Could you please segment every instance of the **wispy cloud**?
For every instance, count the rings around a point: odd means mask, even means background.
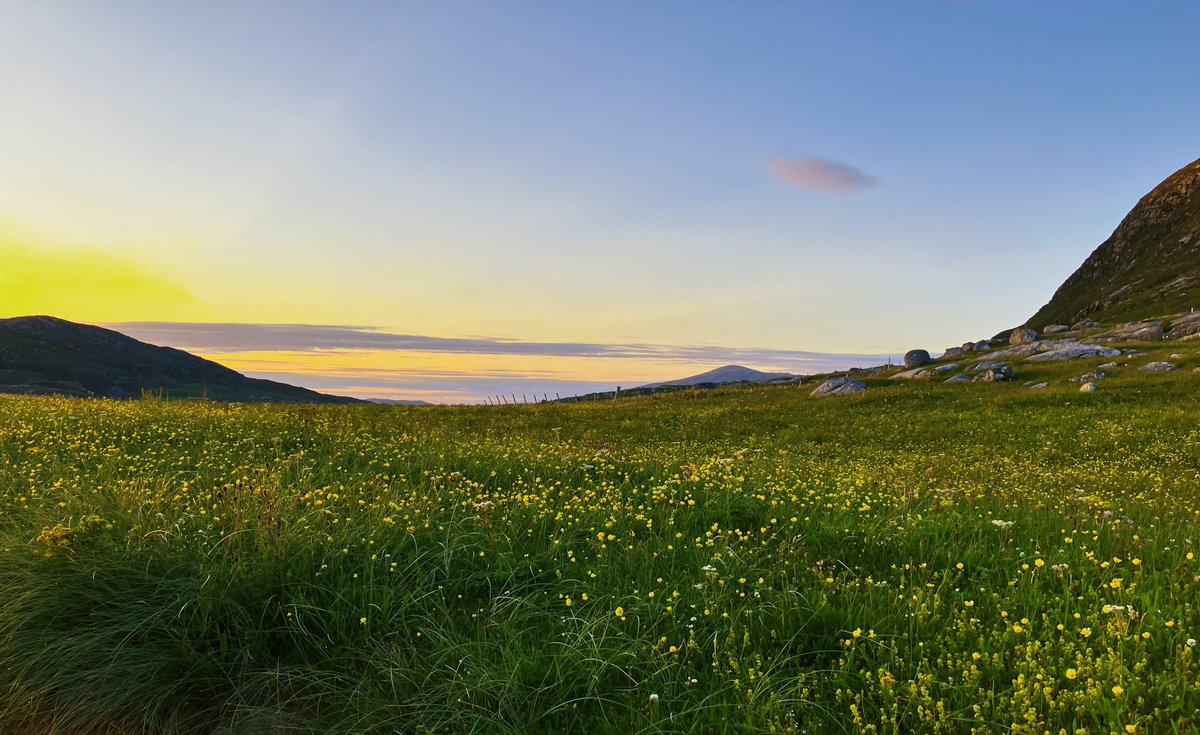
[[[885,354],[832,354],[803,351],[697,345],[610,344],[581,342],[534,342],[490,337],[452,338],[402,334],[369,327],[331,325],[135,322],[106,325],[136,338],[201,354],[253,377],[269,378],[327,392],[370,398],[415,398],[450,403],[473,403],[498,396],[568,396],[683,377],[733,362],[766,370],[808,374],[879,364],[897,356]]]
[[[208,354],[259,352],[400,351],[492,355],[673,360],[689,363],[740,362],[775,364],[785,362],[799,369],[809,365],[816,369],[830,369],[830,363],[847,364],[887,360],[888,354],[834,354],[805,351],[696,345],[611,344],[578,342],[533,342],[489,337],[451,338],[401,334],[368,327],[327,325],[284,325],[213,323],[131,322],[107,326],[147,342]]]
[[[850,194],[860,192],[878,185],[879,180],[850,165],[814,156],[802,158],[780,158],[772,162],[769,167],[771,173],[781,182],[804,190]]]

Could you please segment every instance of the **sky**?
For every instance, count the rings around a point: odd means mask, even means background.
[[[1200,26],[1200,4],[1105,2],[437,2],[73,2],[3,0],[0,8],[0,317],[39,313],[119,328],[137,337],[195,351],[246,372],[349,395],[469,402],[499,393],[571,393],[674,378],[733,362],[761,369],[806,372],[883,362],[915,346],[933,351],[990,335],[1026,320],[1152,186],[1199,155],[1193,29]]]

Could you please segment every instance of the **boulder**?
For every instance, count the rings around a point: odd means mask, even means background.
[[[1147,364],[1140,368],[1142,371],[1157,372],[1166,372],[1176,370],[1176,365],[1172,363],[1163,361],[1155,361]]]
[[[1121,354],[1119,350],[1099,345],[1087,344],[1067,340],[1063,340],[1055,343],[1050,350],[1033,355],[1027,358],[1028,361],[1054,361],[1083,358],[1104,357],[1116,357]]]
[[[956,383],[971,382],[971,378],[965,374],[958,374],[943,381],[946,383]]]
[[[850,395],[865,392],[867,388],[866,384],[857,380],[845,377],[836,377],[828,380],[823,383],[810,394],[813,397],[837,396]]]
[[[1121,325],[1109,331],[1106,335],[1121,341],[1153,341],[1161,339],[1164,333],[1163,323],[1158,321],[1148,321],[1146,322],[1138,322]]]
[[[1182,316],[1174,320],[1170,325],[1165,335],[1165,339],[1176,340],[1189,339],[1200,335],[1200,313],[1193,312]]]
[[[930,371],[933,375],[939,375],[956,369],[960,366],[956,363],[949,363],[947,364],[939,365],[931,368]]]
[[[1082,375],[1069,378],[1070,382],[1081,383],[1095,382],[1105,378],[1105,373],[1098,371],[1092,371]]]
[[[972,371],[977,372],[994,369],[1000,369],[1009,368],[1009,364],[1007,362],[993,361],[981,362],[970,368]]]
[[[923,367],[919,367],[901,372],[890,377],[894,380],[918,380],[931,378],[933,374],[930,369]]]
[[[965,351],[963,347],[949,347],[951,348],[946,348],[942,356],[943,358],[948,357],[954,357],[963,355]]]
[[[991,353],[985,357],[979,358],[980,361],[987,360],[992,360],[1000,358],[1024,357],[1034,354],[1038,348],[1038,342],[1026,344],[1017,345]]]
[[[1044,327],[1042,331],[1043,334],[1054,334],[1069,331],[1072,327],[1062,324],[1052,324]]]
[[[1014,373],[1009,366],[1005,366],[992,368],[985,370],[973,378],[973,382],[993,382],[1006,381],[1012,379]]]
[[[981,340],[983,341],[976,342],[974,346],[975,351],[983,351],[991,349],[992,345],[989,341],[985,340]]]
[[[1104,363],[1096,367],[1100,370],[1110,369],[1118,367],[1118,363],[1114,362],[1107,362],[1109,363]]]
[[[1029,386],[1030,390],[1039,390],[1044,389],[1048,387],[1048,383],[1044,382],[1039,382],[1041,383],[1036,383]]]
[[[906,352],[903,358],[904,367],[909,368],[913,368],[923,366],[933,361],[929,352],[923,349],[914,349]]]
[[[1081,331],[1099,328],[1101,325],[1097,322],[1090,320],[1082,320],[1073,324],[1071,328],[1074,331]]]
[[[1094,392],[1098,389],[1096,383],[1092,382],[1088,382],[1081,385],[1080,390],[1082,392]]]
[[[1019,327],[1011,331],[1009,338],[1009,345],[1023,345],[1036,341],[1038,336],[1036,331],[1027,327]]]

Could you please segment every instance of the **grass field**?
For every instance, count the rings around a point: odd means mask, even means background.
[[[1200,378],[1196,348],[1170,345],[1129,358],[1089,395],[1064,380],[1104,360],[1017,368],[1013,383],[952,385],[875,380],[861,397],[811,399],[811,385],[745,388],[595,403],[481,408],[293,407],[0,397],[0,733],[659,733],[861,732],[1100,733],[1200,731],[1200,551]],[[1183,351],[1180,371],[1150,375],[1137,365]],[[1024,380],[1050,380],[1049,389],[1030,390]]]

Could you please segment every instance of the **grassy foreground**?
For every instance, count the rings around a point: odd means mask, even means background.
[[[1160,375],[1135,371],[1155,354],[1134,357],[1090,395],[1063,380],[1102,361],[1019,369],[1014,384],[873,384],[861,397],[810,399],[810,386],[765,387],[591,404],[496,408],[284,407],[0,397],[0,733],[464,733],[1197,732],[1200,707],[1200,551],[1200,379],[1190,352],[1181,371]],[[1021,386],[1025,379],[1052,380],[1044,391]]]

